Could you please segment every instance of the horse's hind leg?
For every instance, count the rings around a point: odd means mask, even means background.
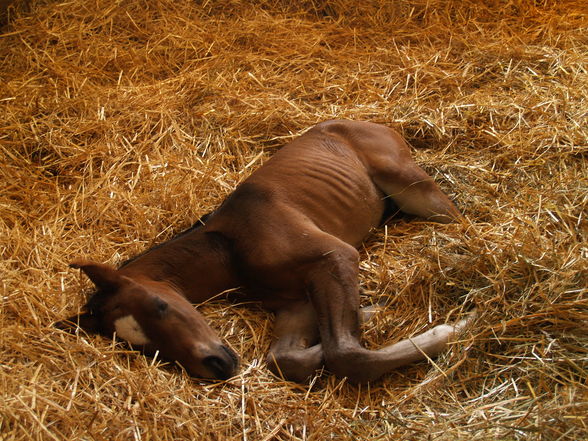
[[[402,212],[422,217],[436,222],[447,223],[460,219],[460,214],[456,207],[440,189],[430,176],[414,162],[406,162],[401,165],[390,162],[381,166],[373,176],[374,183],[386,194],[394,200]]]
[[[360,146],[361,155],[366,164],[373,182],[387,195],[392,198],[403,212],[439,222],[446,223],[459,219],[461,215],[455,206],[425,171],[414,162],[410,149],[403,138],[393,130],[383,126],[371,127],[371,130],[365,136],[366,142]]]

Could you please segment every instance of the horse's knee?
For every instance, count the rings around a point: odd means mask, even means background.
[[[287,351],[288,352],[270,351],[266,359],[266,362],[271,372],[280,377],[290,381],[301,383],[305,382],[314,375],[317,370],[321,368],[323,363],[322,358],[322,352],[319,345],[307,349]]]
[[[291,368],[291,364],[288,359],[278,352],[270,351],[266,357],[266,363],[270,371],[276,375],[287,379],[287,374]]]
[[[325,356],[325,365],[330,372],[341,378],[345,377],[352,382],[365,382],[373,380],[379,376],[371,369],[372,365],[370,358],[371,352],[359,346],[355,347],[343,348],[337,348],[328,352]]]

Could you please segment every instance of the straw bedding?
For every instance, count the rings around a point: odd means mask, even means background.
[[[581,1],[334,0],[324,1],[62,0],[15,2],[8,11],[0,40],[0,236],[2,291],[0,314],[0,440],[154,440],[158,439],[265,440],[382,439],[479,440],[506,439],[575,440],[588,438],[587,359],[587,172],[588,11]],[[466,222],[447,226],[399,221],[373,233],[362,251],[362,303],[386,302],[387,308],[365,327],[365,345],[374,348],[418,333],[476,307],[480,314],[473,328],[437,360],[401,369],[372,384],[357,386],[323,372],[305,386],[285,382],[269,374],[263,362],[271,337],[271,315],[254,304],[230,304],[218,299],[200,307],[216,329],[243,358],[239,376],[223,384],[192,380],[180,369],[130,351],[124,344],[100,337],[68,334],[53,328],[51,323],[78,311],[91,284],[66,264],[80,256],[116,264],[172,236],[218,205],[234,187],[282,145],[317,122],[332,118],[367,120],[395,126],[409,140],[419,163],[430,172],[466,215]]]

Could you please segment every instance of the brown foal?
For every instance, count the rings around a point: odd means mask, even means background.
[[[333,373],[354,381],[374,380],[400,366],[437,355],[469,319],[450,325],[439,325],[420,335],[377,350],[367,350],[359,344],[360,316],[358,282],[358,247],[371,229],[379,225],[384,213],[387,198],[391,198],[402,212],[445,223],[460,219],[460,214],[454,205],[427,174],[413,161],[408,146],[400,135],[384,126],[366,122],[328,121],[317,125],[284,147],[240,185],[203,223],[129,261],[118,269],[89,261],[76,261],[71,267],[80,268],[96,285],[97,290],[86,305],[85,312],[68,320],[88,331],[117,336],[149,353],[159,352],[162,357],[179,362],[191,375],[224,380],[234,375],[238,367],[238,357],[220,339],[192,304],[202,302],[228,289],[242,287],[247,295],[275,312],[275,338],[267,360],[271,370],[290,380],[304,381],[323,366]]]

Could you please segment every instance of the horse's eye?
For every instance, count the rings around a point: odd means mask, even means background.
[[[157,313],[161,318],[165,314],[168,309],[168,303],[158,297],[155,297],[155,304]]]

